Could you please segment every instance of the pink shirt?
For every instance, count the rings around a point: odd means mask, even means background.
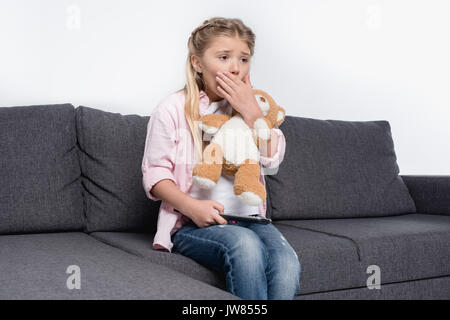
[[[143,158],[141,168],[143,175],[142,183],[148,198],[155,201],[161,200],[150,193],[151,188],[158,182],[164,179],[171,179],[182,192],[188,193],[192,183],[192,172],[195,165],[194,150],[194,142],[184,112],[185,97],[182,90],[169,95],[159,103],[152,113],[148,125]],[[172,251],[173,244],[171,240],[172,235],[191,219],[174,211],[174,207],[162,201],[159,211],[156,232],[153,243],[153,248]],[[270,169],[277,168],[284,158],[286,144],[284,135],[280,129],[274,127],[274,131],[278,134],[278,149],[271,157],[260,156],[260,165],[261,169],[260,178],[261,182],[265,187],[264,168]],[[200,91],[199,116],[206,115],[210,104],[209,98],[204,91]],[[266,200],[258,207],[260,216],[266,216]],[[225,100],[230,108],[229,102]]]

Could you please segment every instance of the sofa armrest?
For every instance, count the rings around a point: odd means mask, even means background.
[[[400,175],[409,190],[409,192],[415,203],[417,212],[421,213],[443,215],[450,215],[450,175]]]

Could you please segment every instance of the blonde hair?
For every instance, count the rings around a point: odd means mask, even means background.
[[[184,92],[186,98],[184,108],[185,116],[191,131],[194,143],[194,150],[197,160],[201,159],[204,147],[202,139],[202,133],[198,125],[198,121],[200,117],[199,110],[199,100],[200,90],[205,91],[205,85],[201,73],[197,73],[192,64],[191,59],[192,54],[203,58],[204,53],[215,38],[221,36],[234,37],[238,36],[242,41],[246,42],[250,51],[250,56],[254,56],[255,34],[239,19],[232,19],[220,17],[214,17],[204,21],[203,24],[192,31],[188,41],[188,54],[186,62],[186,84],[183,89],[179,90]]]

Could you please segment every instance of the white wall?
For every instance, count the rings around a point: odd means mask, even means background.
[[[450,94],[450,34],[449,2],[444,0],[379,0],[304,1],[294,0],[249,1],[235,0],[158,1],[56,0],[0,0],[0,106],[12,106],[71,102],[75,107],[82,105],[117,113],[148,115],[163,97],[183,87],[188,38],[191,31],[210,16],[239,17],[256,33],[256,51],[251,66],[253,87],[267,90],[290,115],[320,119],[352,120],[357,121],[386,120],[390,122],[401,174],[450,174]]]

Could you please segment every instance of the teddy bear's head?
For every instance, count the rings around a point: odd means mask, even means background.
[[[262,90],[254,89],[254,94],[257,101],[266,119],[269,120],[273,127],[278,127],[284,121],[286,112],[284,108],[280,107],[268,93]]]

